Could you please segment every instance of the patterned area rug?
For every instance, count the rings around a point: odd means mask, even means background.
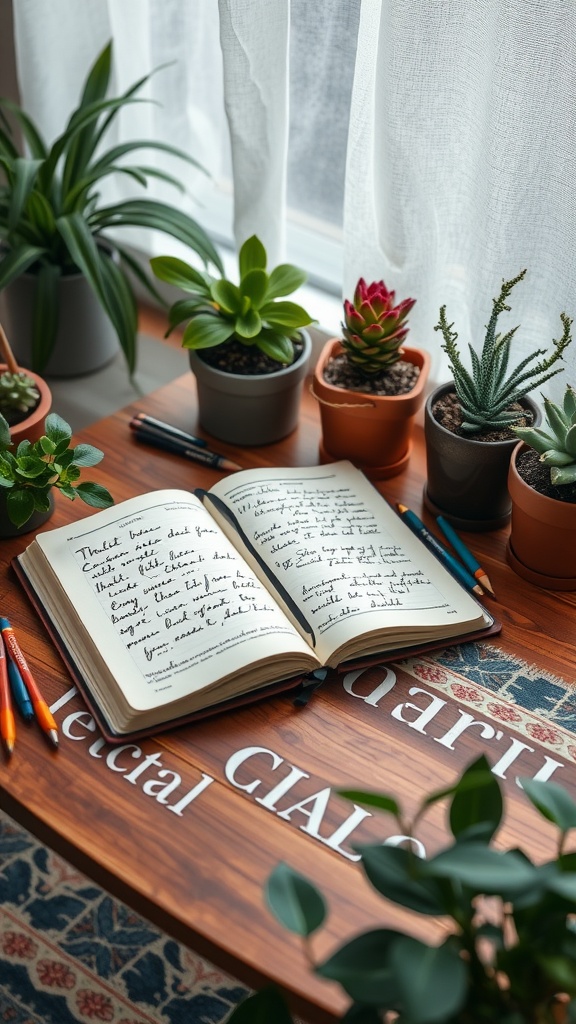
[[[88,1024],[101,1021],[110,1024],[221,1024],[247,989],[192,952],[172,940],[89,881],[0,812],[0,1021],[12,1024]],[[468,643],[428,658],[412,659],[401,663],[405,671],[443,691],[486,718],[507,723],[530,739],[554,750],[568,760],[576,761],[576,688],[504,655],[498,648]]]

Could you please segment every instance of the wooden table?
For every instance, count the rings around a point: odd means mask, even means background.
[[[454,780],[462,767],[483,750],[494,764],[509,749],[515,734],[505,726],[488,741],[479,726],[467,729],[451,747],[439,741],[465,712],[454,699],[434,697],[433,679],[418,686],[428,694],[407,694],[414,681],[400,672],[394,689],[374,705],[352,696],[339,684],[319,692],[305,710],[296,710],[285,696],[114,750],[102,744],[78,695],[55,711],[61,732],[60,750],[51,751],[36,727],[19,727],[15,756],[0,767],[0,806],[99,883],[179,939],[253,987],[273,979],[287,991],[294,1008],[312,1021],[333,1021],[347,1004],[337,987],[312,976],[299,943],[276,923],[262,899],[265,879],[281,859],[314,880],[325,893],[331,910],[327,927],[313,945],[319,959],[355,932],[376,925],[407,927],[422,938],[437,926],[385,903],[371,891],[354,859],[353,843],[384,841],[394,833],[394,820],[383,815],[354,820],[352,806],[334,793],[341,786],[376,788],[397,796],[409,812],[424,793]],[[493,607],[503,624],[502,636],[491,639],[503,650],[571,682],[576,676],[576,595],[539,590],[515,576],[504,560],[507,531],[469,536],[500,598]],[[136,443],[127,427],[132,413],[141,409],[198,434],[193,376],[189,375],[82,432],[79,437],[104,449],[107,457],[90,475],[110,488],[117,502],[142,491],[169,486],[207,487],[217,479],[215,472]],[[50,702],[55,703],[72,685],[61,662],[13,577],[9,560],[29,543],[30,536],[2,543],[1,607],[12,620],[26,655]],[[514,779],[539,772],[551,753],[534,742],[517,757],[506,776],[507,816],[501,843],[517,842],[539,859],[552,852],[552,830],[533,812]],[[277,445],[240,452],[217,445],[247,468],[265,465],[312,465],[318,462],[319,426],[315,404],[306,391],[299,430]],[[425,464],[422,433],[418,428],[409,471],[380,485],[387,498],[404,502],[424,517],[421,498]],[[417,834],[431,853],[447,839],[440,805],[423,822]],[[86,506],[59,499],[51,525],[56,526],[90,514]],[[565,758],[553,775],[576,795],[576,766]],[[425,728],[415,728],[418,716],[405,702],[427,707],[436,698],[437,710]],[[180,782],[164,804],[159,799],[158,775]],[[293,784],[275,801],[272,790],[291,773]],[[326,803],[318,825],[309,814]],[[369,679],[362,693],[373,690]]]

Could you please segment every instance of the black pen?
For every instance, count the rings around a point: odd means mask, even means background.
[[[154,417],[144,413],[137,413],[132,418],[130,424],[130,428],[134,430],[140,429],[143,425],[151,428],[170,438],[175,438],[197,447],[206,448],[208,443],[205,439],[194,436],[172,425],[159,420]]]
[[[134,430],[134,435],[137,441],[144,443],[165,451],[182,456],[195,462],[213,468],[231,471],[237,471],[241,469],[239,465],[223,456],[204,448],[199,448],[174,438],[170,439],[159,432],[144,427]]]

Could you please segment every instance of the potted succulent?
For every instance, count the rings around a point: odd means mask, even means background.
[[[571,321],[564,312],[560,314],[563,327],[562,338],[553,341],[553,350],[547,355],[543,348],[529,354],[512,371],[508,370],[511,343],[517,326],[503,334],[496,333],[499,315],[510,308],[506,301],[512,289],[526,275],[524,269],[517,277],[503,282],[499,295],[495,297],[481,352],[469,345],[471,366],[468,370],[463,363],[457,343],[458,336],[446,319],[446,306],[441,307],[439,322],[434,329],[442,332],[444,340],[442,347],[449,359],[453,380],[437,388],[428,398],[425,408],[425,432],[427,463],[427,480],[424,493],[425,505],[436,515],[441,514],[461,528],[472,530],[496,529],[508,522],[511,505],[507,484],[509,461],[517,440],[512,425],[535,426],[541,421],[541,411],[528,393],[562,370],[561,366],[554,368],[571,340]]]
[[[322,462],[348,458],[374,480],[393,476],[405,468],[410,457],[412,428],[415,416],[424,399],[424,390],[430,363],[429,355],[420,349],[407,347],[403,344],[408,333],[407,317],[415,302],[411,297],[396,304],[395,291],[389,291],[383,281],[368,283],[360,277],[352,301],[345,300],[341,338],[328,340],[321,354],[314,372],[313,392],[319,404],[322,429],[320,456]]]
[[[0,126],[0,284],[6,321],[20,364],[49,375],[72,376],[95,370],[116,355],[119,342],[131,374],[136,366],[137,309],[130,274],[156,296],[153,282],[116,238],[118,230],[135,226],[161,230],[190,246],[203,260],[221,268],[219,256],[202,228],[184,212],[168,204],[140,198],[106,204],[99,193],[107,176],[123,174],[144,188],[152,175],[181,188],[180,182],[160,169],[123,162],[125,157],[142,148],[173,154],[198,166],[188,155],[161,141],[130,141],[102,149],[104,138],[119,111],[128,104],[139,101],[136,96],[150,76],[144,77],[119,97],[107,98],[113,45],[107,44],[88,74],[79,103],[62,133],[49,148],[34,123],[22,109],[7,99],[0,99],[0,107],[12,115],[27,144],[30,156],[21,157],[8,121],[3,117]]]
[[[414,836],[414,826],[431,805],[450,797],[449,819],[452,841],[432,857],[424,860],[409,843],[406,848],[375,845],[360,847],[361,865],[375,892],[411,912],[441,919],[445,927],[436,942],[426,943],[407,933],[386,926],[359,934],[318,964],[313,954],[311,936],[323,925],[327,912],[323,895],[309,880],[281,863],[267,882],[267,904],[283,926],[301,937],[306,955],[316,975],[337,982],[352,1001],[342,1020],[353,1024],[379,1024],[391,1020],[404,1024],[568,1024],[576,1019],[576,934],[573,918],[576,901],[576,857],[566,846],[567,834],[576,827],[576,803],[561,785],[532,779],[519,780],[530,804],[558,829],[557,854],[548,862],[536,865],[522,850],[494,848],[493,841],[503,816],[502,788],[483,756],[469,766],[454,786],[432,793],[422,801],[412,822],[406,821],[394,797],[383,794],[345,791],[342,795],[395,816],[400,834]],[[292,1018],[281,994],[273,988],[249,997],[228,1017],[228,1024],[250,1024],[258,1020],[289,1024]]]
[[[24,439],[34,442],[42,435],[44,421],[51,409],[52,399],[50,388],[44,379],[30,371],[24,371],[19,368],[3,328],[0,323],[0,352],[5,361],[0,366],[0,411],[10,428],[13,443],[17,444]]]
[[[239,251],[239,284],[223,278],[218,279],[175,258],[158,257],[151,260],[152,270],[158,278],[184,290],[188,297],[176,302],[169,311],[169,333],[176,326],[187,320],[181,344],[190,350],[190,364],[197,383],[200,423],[207,432],[224,441],[245,445],[272,443],[290,433],[297,425],[300,397],[311,354],[311,340],[305,327],[314,322],[305,309],[283,297],[294,292],[306,279],[305,273],[293,265],[281,264],[268,273],[266,248],[255,235],[244,242]]]
[[[77,482],[83,468],[97,465],[103,459],[103,452],[88,443],[70,447],[72,432],[70,426],[55,413],[50,413],[45,420],[45,432],[37,441],[22,440],[15,451],[10,428],[4,416],[0,416],[0,537],[14,536],[35,529],[48,519],[53,510],[53,488],[73,500],[78,497],[87,504],[96,508],[106,508],[113,504],[113,498],[103,485],[87,481]]]
[[[555,590],[576,590],[576,391],[571,386],[567,386],[561,407],[544,398],[545,418],[548,430],[536,428],[514,428],[514,433],[522,440],[513,451],[508,482],[512,503],[511,530],[507,551],[508,561],[519,575],[535,584]]]

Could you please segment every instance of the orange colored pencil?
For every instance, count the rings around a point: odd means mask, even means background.
[[[5,618],[0,617],[0,632],[10,656],[17,666],[27,689],[37,718],[40,726],[54,746],[58,746],[58,734],[57,725],[48,706],[41,693],[28,666],[9,621]]]
[[[12,702],[9,682],[5,647],[1,635],[0,637],[0,735],[8,756],[11,756],[14,748],[16,737],[15,719],[12,706]]]

